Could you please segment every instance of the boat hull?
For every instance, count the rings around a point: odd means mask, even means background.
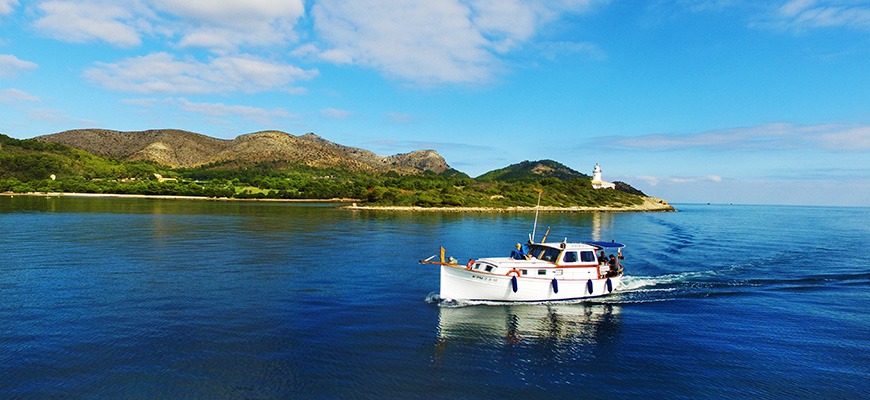
[[[517,277],[474,271],[458,266],[442,265],[440,275],[440,296],[442,300],[453,301],[531,302],[541,302],[573,300],[598,297],[609,295],[620,288],[622,276],[588,279],[563,279],[559,277],[548,278],[528,277]]]

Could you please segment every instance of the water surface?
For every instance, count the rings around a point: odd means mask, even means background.
[[[678,213],[541,214],[537,236],[550,227],[549,240],[614,240],[626,243],[626,291],[611,297],[572,304],[447,307],[437,304],[438,269],[415,262],[437,253],[439,244],[459,260],[509,253],[514,243],[525,241],[533,225],[533,214],[457,214],[345,211],[333,205],[172,200],[0,197],[0,397],[5,398],[454,398],[625,397],[712,398],[841,398],[865,396],[870,388],[870,320],[870,256],[863,250],[870,241],[870,208],[678,205]]]

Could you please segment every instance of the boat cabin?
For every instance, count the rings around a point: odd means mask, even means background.
[[[563,243],[543,244],[530,244],[528,254],[535,259],[553,263],[558,266],[580,266],[584,265],[593,266],[598,264],[595,251],[595,247],[582,243]]]

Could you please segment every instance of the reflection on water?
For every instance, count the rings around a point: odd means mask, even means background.
[[[615,304],[573,303],[569,304],[541,304],[492,306],[440,307],[438,333],[439,345],[444,346],[453,341],[502,341],[507,344],[513,344],[537,341],[546,341],[595,345],[612,339],[619,328],[620,306]]]
[[[602,241],[602,231],[609,232],[613,230],[614,217],[614,213],[591,213],[591,232],[590,236],[593,241]]]

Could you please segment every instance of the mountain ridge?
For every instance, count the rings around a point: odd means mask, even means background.
[[[140,131],[119,131],[103,129],[76,129],[35,137],[38,141],[62,144],[101,156],[122,161],[148,161],[174,168],[189,168],[218,163],[238,166],[266,162],[283,161],[321,168],[340,167],[359,172],[396,172],[402,174],[416,174],[428,171],[440,174],[452,169],[435,150],[419,150],[382,157],[368,150],[341,145],[327,140],[313,133],[298,136],[275,130],[269,130],[243,134],[233,139],[220,139],[194,132],[175,129],[159,129]]]

